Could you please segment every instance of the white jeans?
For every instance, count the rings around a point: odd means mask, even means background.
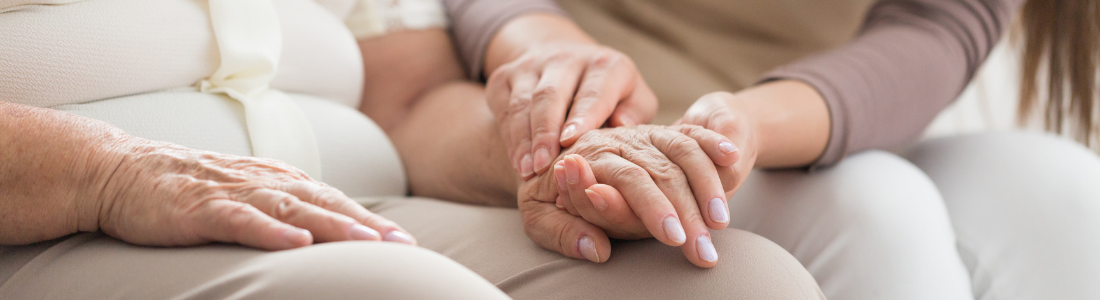
[[[732,227],[748,230],[768,238],[787,249],[810,271],[830,299],[1100,299],[1100,158],[1082,146],[1052,137],[1021,133],[994,133],[937,139],[921,142],[901,157],[883,151],[871,151],[851,156],[832,168],[810,173],[799,171],[756,172],[730,202]]]

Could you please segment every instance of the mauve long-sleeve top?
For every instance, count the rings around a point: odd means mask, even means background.
[[[800,80],[812,86],[822,95],[828,106],[831,121],[830,138],[825,151],[813,166],[832,165],[849,154],[868,149],[895,147],[916,139],[931,120],[957,97],[1007,28],[1011,19],[1025,0],[880,0],[870,9],[859,33],[850,43],[826,52],[796,61],[765,74],[761,82],[784,79]],[[486,48],[496,31],[509,20],[520,15],[537,12],[565,14],[552,0],[443,0],[453,24],[452,28],[460,53],[472,78],[481,78]]]

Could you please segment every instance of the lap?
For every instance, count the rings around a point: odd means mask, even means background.
[[[529,240],[524,233],[518,211],[510,208],[495,208],[457,204],[435,200],[394,198],[369,207],[373,211],[398,223],[417,237],[423,247],[436,251],[470,268],[516,299],[556,299],[601,298],[654,299],[697,298],[702,299],[817,298],[820,293],[813,279],[798,262],[779,246],[757,235],[736,229],[713,231],[712,236],[722,260],[713,269],[701,269],[690,264],[679,249],[664,245],[652,239],[636,241],[617,241],[612,243],[612,254],[607,263],[599,264],[569,258],[541,248]]]
[[[440,255],[424,249],[392,243],[370,242],[346,242],[322,244],[293,250],[270,252],[229,245],[214,245],[180,248],[160,248],[133,246],[100,234],[88,233],[67,237],[37,254],[0,287],[0,299],[93,299],[116,298],[151,299],[214,299],[237,298],[260,299],[334,299],[355,298],[378,299],[507,299],[505,295],[486,281],[462,266]],[[5,256],[0,265],[12,264],[7,254],[39,251],[33,246],[4,248]]]

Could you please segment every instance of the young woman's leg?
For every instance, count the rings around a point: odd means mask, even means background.
[[[920,143],[907,154],[908,159],[926,172],[941,191],[958,237],[958,250],[970,272],[976,299],[1100,299],[1100,217],[1100,158],[1086,148],[1072,142],[1053,137],[1029,133],[993,133],[936,139]]]
[[[600,264],[574,259],[539,247],[525,235],[519,212],[513,208],[497,208],[462,204],[418,198],[409,199],[393,198],[368,207],[373,211],[400,224],[418,238],[421,246],[441,253],[470,268],[516,299],[822,299],[820,291],[808,272],[785,250],[764,238],[741,230],[729,229],[711,232],[721,260],[716,267],[709,269],[698,268],[685,259],[680,249],[664,245],[653,239],[613,242],[611,257],[607,262]]]
[[[775,242],[791,252],[813,275],[826,295],[833,299],[968,299],[972,297],[967,272],[955,249],[955,239],[945,207],[935,186],[920,170],[900,157],[881,151],[871,151],[852,156],[833,167],[808,173],[803,170],[755,172],[730,202],[731,227],[751,231]]]

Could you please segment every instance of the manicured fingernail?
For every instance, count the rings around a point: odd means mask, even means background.
[[[686,241],[686,235],[684,230],[681,224],[677,218],[673,216],[670,216],[664,219],[663,225],[667,235],[669,239],[676,243],[682,243]]]
[[[708,262],[714,262],[718,259],[717,255],[716,250],[710,238],[706,235],[698,237],[696,247],[698,251],[700,258]]]
[[[349,231],[349,235],[350,239],[355,240],[379,240],[382,236],[375,230],[360,224],[356,224],[351,227]]]
[[[600,262],[599,256],[596,250],[595,245],[592,239],[586,236],[583,237],[578,240],[578,246],[582,255],[587,259],[593,262]]]
[[[534,170],[542,170],[546,168],[550,163],[550,155],[548,149],[545,147],[541,147],[535,152],[534,161]]]
[[[554,166],[554,176],[555,180],[558,185],[560,191],[567,191],[567,185],[565,181],[565,167],[560,164]]]
[[[563,130],[561,134],[560,141],[565,141],[573,137],[576,133],[576,126],[575,124],[571,124],[566,127]]]
[[[289,228],[283,231],[283,236],[286,242],[293,246],[308,245],[312,243],[312,236],[310,231],[304,229],[296,228]]]
[[[531,154],[528,153],[523,156],[521,160],[521,176],[525,177],[529,176],[534,173],[533,172],[532,162],[532,158]]]
[[[719,198],[715,198],[710,200],[709,207],[712,221],[719,223],[725,223],[729,222],[728,208],[723,199]]]
[[[386,234],[384,239],[385,241],[402,243],[411,245],[415,245],[415,240],[409,235],[403,232],[395,230]]]
[[[725,154],[728,155],[738,151],[737,147],[731,143],[727,142],[721,142],[719,145],[720,150]]]
[[[571,184],[575,184],[579,182],[579,166],[577,161],[572,157],[566,157],[565,170],[565,176],[567,183]]]
[[[585,189],[585,192],[595,208],[600,211],[602,211],[607,208],[608,205],[605,199],[601,195],[590,189]]]

